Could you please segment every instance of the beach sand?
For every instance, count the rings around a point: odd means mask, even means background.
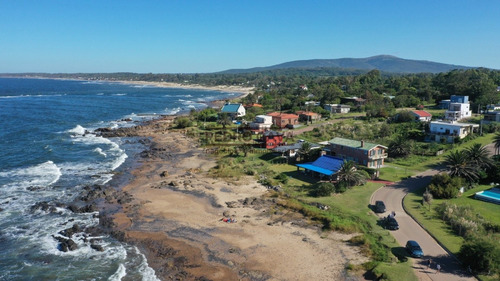
[[[320,226],[310,222],[300,214],[278,207],[279,199],[268,196],[272,193],[251,177],[243,178],[234,184],[208,176],[207,171],[216,165],[215,160],[196,145],[195,141],[176,130],[166,130],[172,120],[156,120],[149,125],[141,127],[139,135],[151,138],[153,144],[138,169],[133,171],[134,179],[122,189],[131,194],[135,200],[122,205],[122,210],[114,215],[115,229],[125,234],[125,240],[138,246],[148,258],[148,262],[161,280],[345,280],[347,275],[345,269],[348,264],[360,264],[369,260],[356,247],[344,242],[354,235],[331,232],[323,232]],[[235,223],[222,222],[222,218],[236,219]]]

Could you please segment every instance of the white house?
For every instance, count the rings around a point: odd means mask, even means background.
[[[452,95],[450,99],[450,103],[448,109],[445,113],[445,119],[451,121],[457,121],[466,118],[470,118],[472,115],[468,98],[468,96],[458,96]]]
[[[243,105],[241,104],[235,104],[227,103],[222,107],[221,112],[222,113],[227,113],[233,118],[245,116],[246,112],[246,111]]]
[[[332,113],[347,113],[350,111],[350,107],[349,105],[337,104],[326,104],[325,106],[324,104],[324,109]]]
[[[414,116],[416,121],[425,122],[430,122],[432,118],[432,114],[429,113],[429,112],[422,110],[416,110],[412,111],[412,113]]]
[[[484,112],[484,117],[481,121],[481,124],[487,124],[495,122],[500,122],[500,111],[490,111],[485,113]]]
[[[257,115],[255,118],[254,122],[250,123],[250,125],[249,125],[252,130],[263,131],[270,129],[273,123],[272,122],[272,116],[264,115]]]
[[[431,121],[430,124],[430,129],[429,138],[431,141],[442,142],[453,143],[454,139],[457,138],[462,139],[473,132],[475,128],[479,128],[479,124],[459,123],[455,122],[437,121]]]

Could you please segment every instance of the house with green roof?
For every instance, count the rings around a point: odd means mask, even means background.
[[[222,113],[227,113],[234,119],[238,117],[242,117],[245,116],[246,112],[246,111],[243,105],[241,104],[237,104],[227,103],[222,107],[221,112]]]
[[[325,147],[325,151],[329,154],[333,156],[347,160],[351,160],[358,164],[371,168],[381,168],[384,164],[384,159],[387,158],[387,147],[382,145],[363,141],[354,140],[337,137],[327,142],[329,144]]]

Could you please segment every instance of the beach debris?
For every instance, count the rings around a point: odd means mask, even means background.
[[[225,218],[221,218],[222,223],[223,222],[230,223],[235,223],[237,222],[236,219],[229,217],[223,217]]]
[[[168,171],[164,171],[160,173],[160,177],[167,177],[168,175]]]

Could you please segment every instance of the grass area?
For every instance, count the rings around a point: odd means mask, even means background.
[[[455,254],[459,251],[464,239],[453,232],[450,226],[443,221],[438,215],[436,211],[437,206],[446,201],[451,202],[459,206],[470,206],[475,210],[476,214],[495,224],[500,225],[500,205],[481,201],[472,198],[474,193],[490,188],[490,186],[483,185],[467,191],[461,197],[447,200],[448,199],[433,199],[430,209],[426,204],[425,208],[421,203],[424,190],[420,190],[414,193],[411,193],[406,196],[404,200],[404,205],[408,212],[413,216],[435,237],[449,250]]]

